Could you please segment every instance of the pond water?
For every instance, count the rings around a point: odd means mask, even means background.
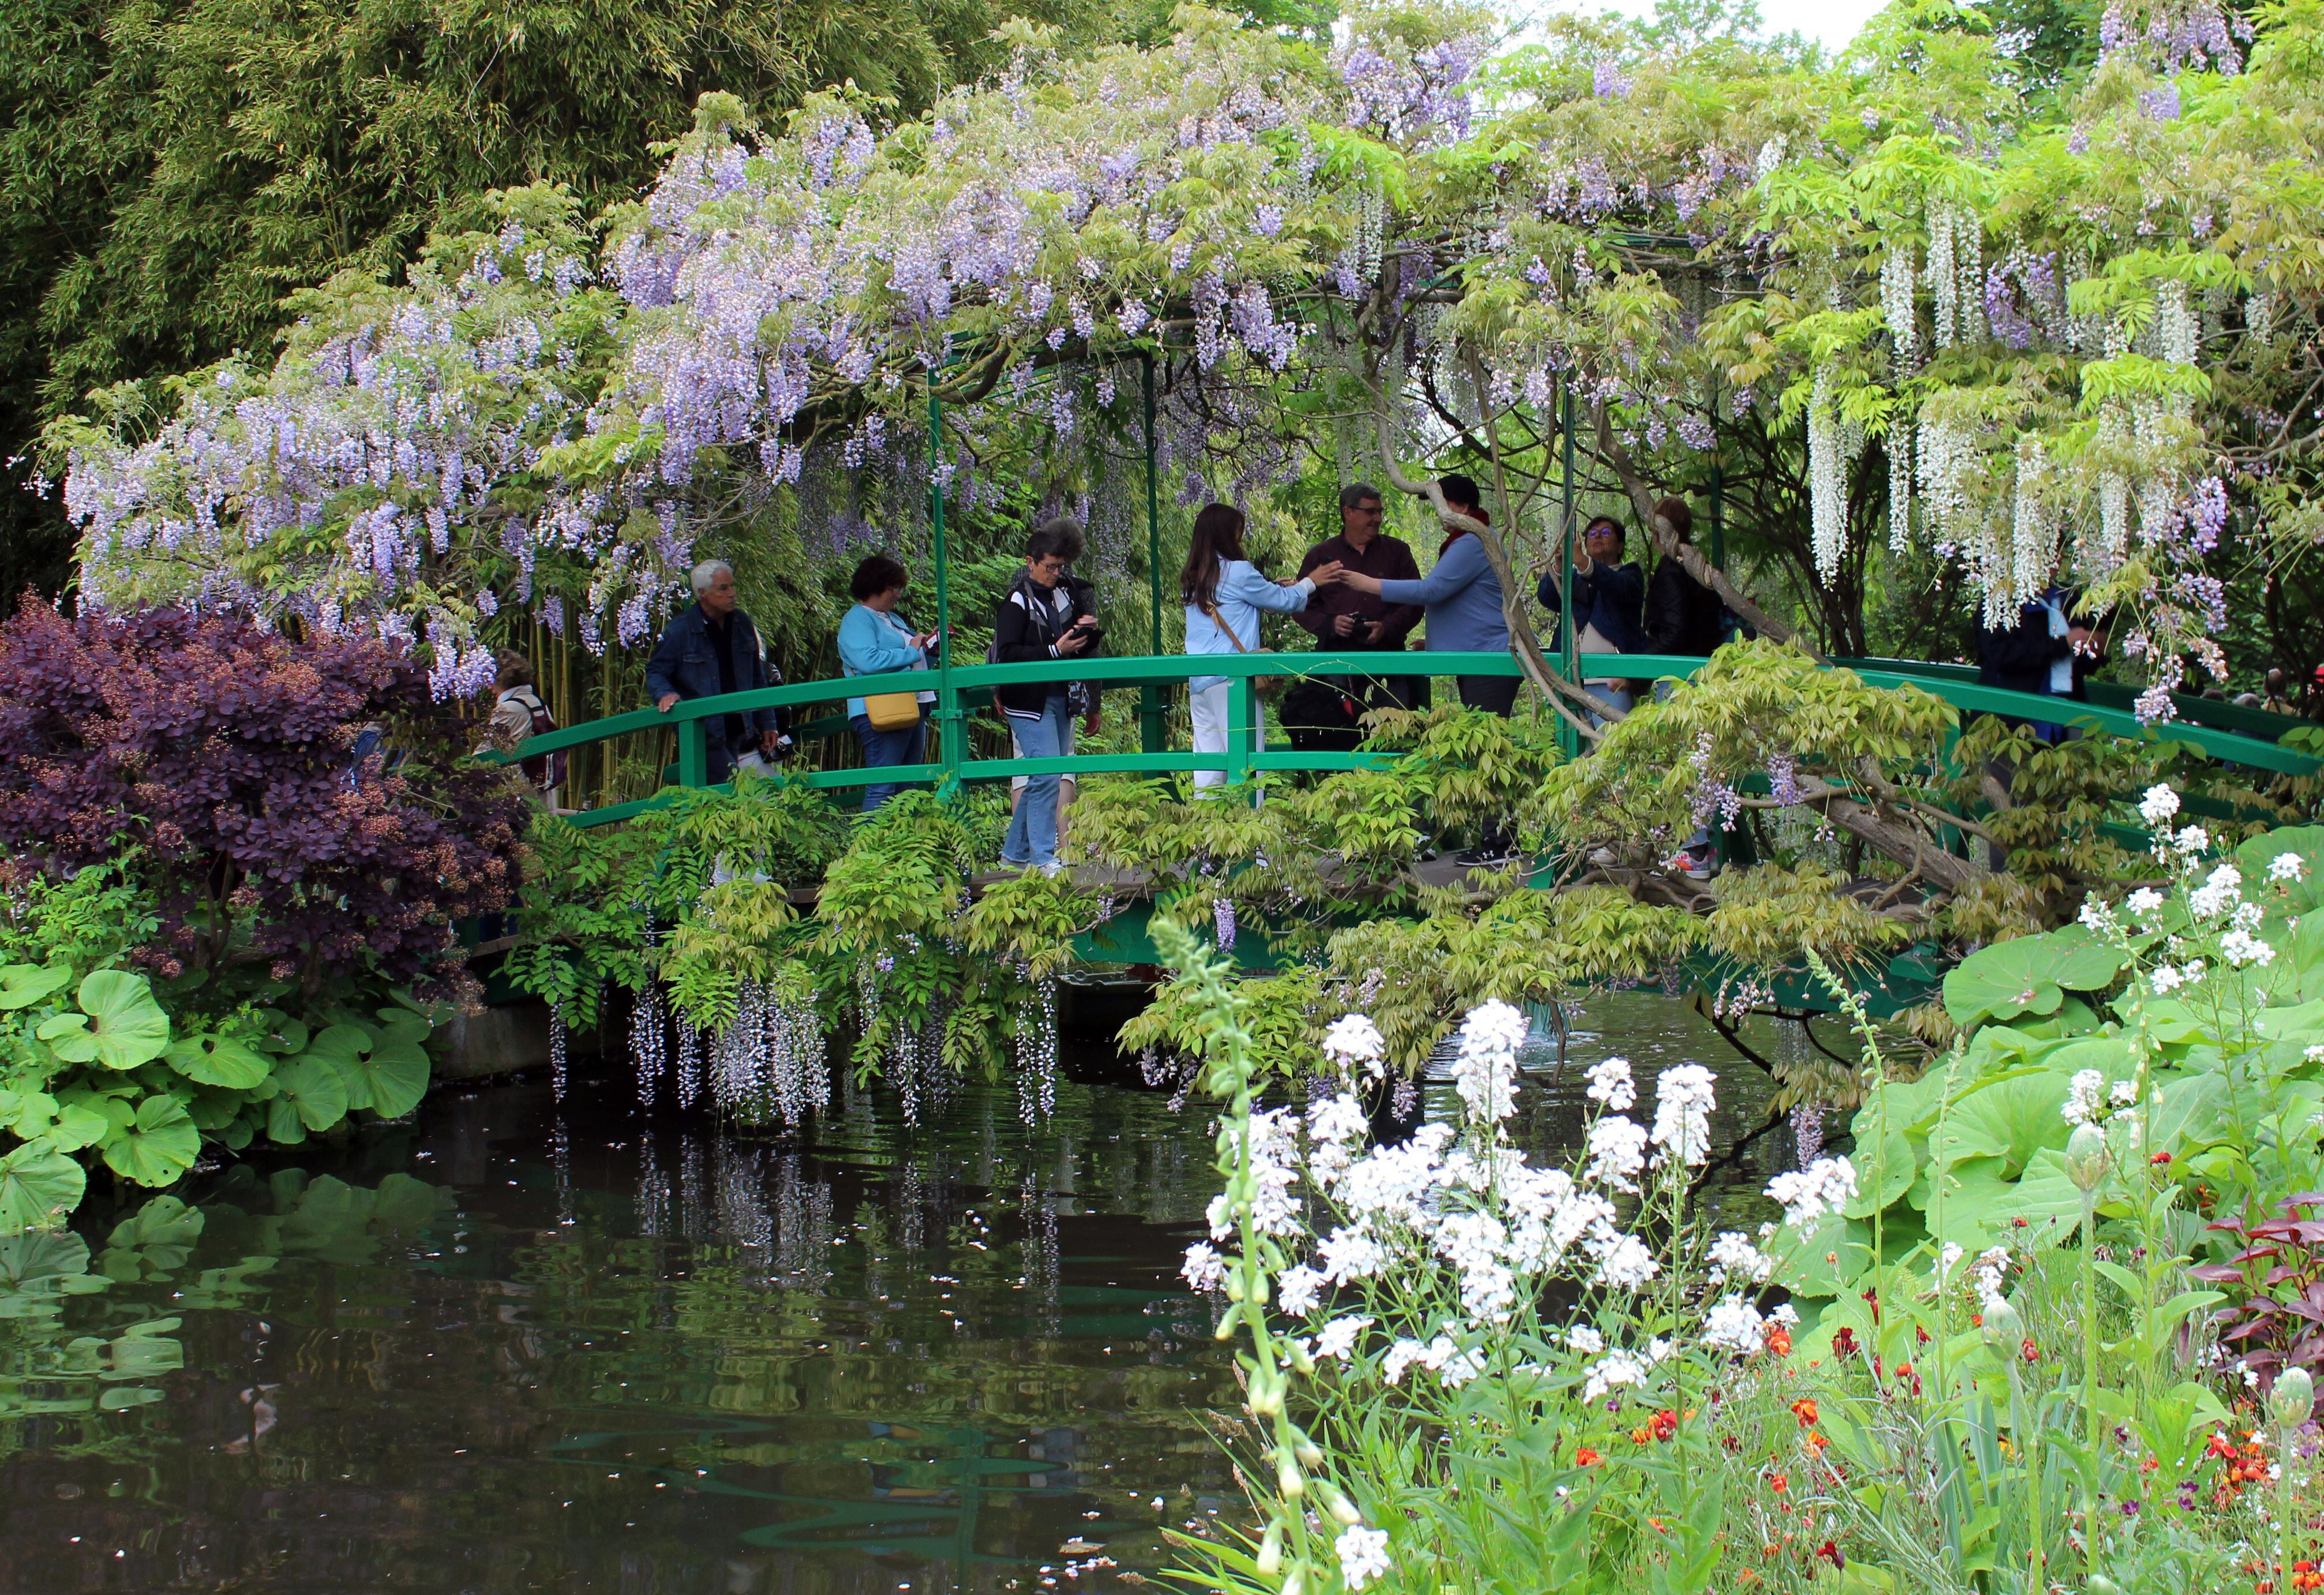
[[[1210,1338],[1213,1309],[1176,1275],[1213,1188],[1206,1111],[1132,1085],[1068,1083],[1048,1125],[1027,1131],[1008,1090],[964,1091],[938,1121],[907,1129],[874,1092],[797,1140],[632,1115],[623,1082],[581,1073],[561,1109],[544,1083],[521,1078],[432,1096],[411,1120],[283,1163],[244,1161],[156,1203],[92,1201],[72,1233],[0,1241],[0,1589],[23,1591],[612,1592],[626,1595],[1125,1590],[1157,1578],[1169,1557],[1163,1535],[1238,1510],[1217,1431],[1235,1402],[1230,1351]],[[1635,992],[1594,1000],[1577,1020],[1563,1068],[1523,1093],[1523,1138],[1544,1150],[1570,1139],[1588,1064],[1621,1051],[1641,1074],[1692,1058],[1721,1074],[1720,1157],[1709,1195],[1738,1224],[1763,1217],[1757,1189],[1793,1156],[1782,1130],[1735,1146],[1766,1120],[1766,1082],[1677,1002]],[[1110,1073],[1104,1046],[1066,1037],[1066,1064]]]

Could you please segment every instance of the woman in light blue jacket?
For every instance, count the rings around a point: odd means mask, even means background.
[[[1296,581],[1280,585],[1262,576],[1245,556],[1242,540],[1246,517],[1230,506],[1214,503],[1205,506],[1194,520],[1188,558],[1181,576],[1182,599],[1185,605],[1186,653],[1194,656],[1259,652],[1260,613],[1295,613],[1304,609],[1315,588],[1338,583],[1342,567],[1336,561],[1320,567]],[[1222,756],[1227,750],[1231,690],[1229,678],[1205,675],[1189,681],[1194,751]],[[1198,796],[1224,785],[1224,765],[1195,770],[1194,784]],[[1263,710],[1253,728],[1254,751],[1265,746]]]
[[[844,674],[849,677],[882,675],[928,668],[927,651],[936,641],[936,632],[916,633],[893,612],[907,585],[907,573],[898,561],[875,554],[862,560],[851,579],[851,593],[857,602],[843,619],[838,633],[838,650]],[[920,719],[908,728],[882,731],[872,726],[862,697],[850,697],[846,705],[851,725],[863,749],[866,767],[908,766],[923,762],[926,714],[936,695],[919,692]],[[862,807],[872,813],[903,788],[904,782],[866,785]]]

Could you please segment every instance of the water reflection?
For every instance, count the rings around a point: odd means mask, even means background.
[[[302,1153],[304,1169],[242,1163],[170,1199],[86,1214],[77,1234],[0,1241],[0,1479],[12,1533],[0,1537],[0,1589],[268,1591],[612,1591],[639,1595],[1118,1589],[1167,1564],[1163,1529],[1205,1524],[1234,1497],[1214,1427],[1235,1397],[1231,1360],[1175,1271],[1213,1188],[1205,1111],[1170,1112],[1167,1092],[1066,1084],[1047,1126],[1027,1131],[1010,1088],[962,1090],[942,1116],[907,1131],[881,1093],[854,1092],[807,1136],[719,1136],[696,1121],[639,1121],[613,1076],[554,1108],[545,1081],[434,1097],[413,1121]],[[1622,1051],[1646,1083],[1666,1063],[1709,1058],[1723,1075],[1722,1153],[1764,1120],[1766,1083],[1675,1003],[1638,994],[1598,1001],[1575,1020],[1564,1069],[1523,1093],[1522,1139],[1544,1150],[1571,1144],[1589,1064]],[[1788,1140],[1763,1136],[1721,1170],[1713,1196],[1744,1222]]]

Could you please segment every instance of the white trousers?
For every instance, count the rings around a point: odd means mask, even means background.
[[[1201,754],[1223,755],[1228,748],[1231,696],[1238,684],[1231,680],[1189,693],[1194,752]],[[1227,778],[1223,769],[1196,770],[1193,782],[1198,795],[1224,785]],[[1257,705],[1257,720],[1251,730],[1250,751],[1265,750],[1265,706],[1262,701]]]

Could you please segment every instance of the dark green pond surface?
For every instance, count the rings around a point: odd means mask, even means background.
[[[250,1161],[188,1183],[180,1204],[94,1197],[70,1233],[0,1241],[0,1591],[78,1590],[752,1595],[755,1591],[1119,1590],[1167,1565],[1163,1533],[1237,1511],[1231,1471],[1214,1438],[1234,1399],[1231,1358],[1176,1272],[1214,1187],[1206,1109],[1133,1086],[1065,1084],[1050,1123],[1027,1131],[1008,1090],[971,1090],[916,1129],[870,1092],[800,1139],[632,1114],[626,1081],[582,1072],[561,1111],[545,1083],[521,1078],[431,1097],[413,1118],[281,1165]],[[1675,1002],[1631,993],[1593,1001],[1555,1083],[1523,1093],[1523,1139],[1546,1150],[1570,1139],[1587,1064],[1623,1051],[1641,1074],[1694,1058],[1722,1074],[1721,1153],[1763,1120],[1766,1082]],[[1756,1223],[1758,1186],[1792,1155],[1780,1130],[1717,1168],[1711,1199]]]

